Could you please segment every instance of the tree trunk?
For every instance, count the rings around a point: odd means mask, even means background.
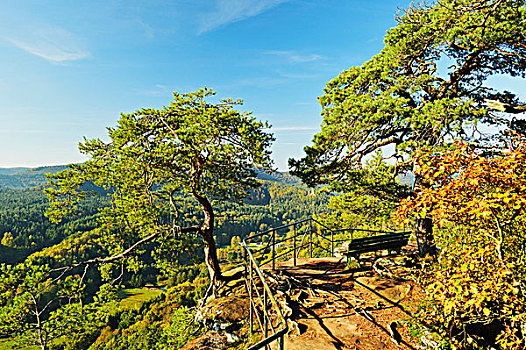
[[[201,205],[204,213],[204,221],[199,231],[203,240],[205,243],[204,251],[205,255],[205,263],[208,269],[210,278],[212,284],[215,285],[220,281],[224,279],[221,272],[217,255],[217,249],[213,235],[214,229],[214,215],[213,208],[208,199],[194,191],[193,195]]]
[[[424,218],[418,218],[415,223],[416,227],[416,235],[418,247],[419,254],[422,258],[428,255],[433,256],[435,255],[437,251],[434,239],[433,230],[433,220],[431,215],[428,215]],[[420,186],[424,187],[428,185],[422,181],[422,177],[418,173],[418,168],[415,162],[413,168],[413,172],[415,176],[415,181],[413,185],[413,195],[416,188]]]
[[[436,254],[436,246],[434,241],[432,216],[428,216],[424,218],[420,218],[416,220],[416,235],[418,246],[419,254],[422,258],[430,254],[432,256]]]
[[[202,232],[201,234],[204,242],[206,244],[204,248],[205,258],[205,262],[207,266],[211,282],[215,284],[223,279],[218,260],[215,242],[212,233]]]

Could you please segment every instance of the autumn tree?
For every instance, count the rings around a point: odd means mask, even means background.
[[[50,187],[47,191],[51,201],[50,218],[56,221],[73,212],[78,202],[89,194],[90,183],[105,188],[111,198],[111,205],[100,212],[100,228],[103,233],[102,242],[109,248],[111,256],[92,259],[88,263],[103,264],[126,261],[129,267],[137,269],[140,265],[137,255],[147,243],[155,242],[157,258],[169,257],[188,248],[188,243],[197,233],[204,243],[205,262],[208,267],[212,287],[223,279],[218,261],[214,236],[214,202],[225,200],[240,201],[247,193],[249,189],[259,187],[256,179],[257,169],[269,169],[271,164],[269,147],[274,137],[266,131],[268,124],[256,121],[249,113],[242,113],[233,108],[242,102],[228,99],[215,103],[209,102],[215,92],[205,88],[195,92],[184,94],[174,93],[174,101],[162,109],[144,108],[130,114],[122,114],[117,126],[108,129],[109,143],[99,139],[85,140],[80,145],[80,151],[90,157],[85,163],[73,165],[68,169],[50,177]],[[203,213],[200,224],[192,226],[181,225],[182,199],[192,197]]]
[[[413,5],[397,17],[398,25],[388,31],[384,39],[385,46],[380,53],[360,66],[348,69],[329,82],[320,98],[323,119],[320,133],[314,136],[313,145],[305,147],[306,157],[288,161],[294,173],[309,185],[330,184],[335,189],[345,192],[349,190],[381,198],[399,190],[396,179],[399,174],[414,170],[413,151],[423,146],[436,147],[451,139],[484,139],[480,125],[506,126],[508,122],[503,113],[519,113],[524,111],[514,94],[492,88],[487,82],[490,76],[504,75],[524,78],[526,70],[526,8],[523,1],[511,0],[440,0],[429,5]],[[362,181],[371,171],[364,166],[364,160],[381,150],[390,157],[393,165],[387,175],[392,186],[380,186],[376,183]],[[432,245],[430,218],[424,218],[418,223],[425,234],[428,245]]]
[[[415,189],[415,196],[404,200],[396,213],[399,221],[406,222],[432,215],[438,227],[436,238],[441,248],[436,263],[426,266],[420,274],[420,280],[426,291],[426,301],[418,314],[421,321],[436,330],[461,348],[479,348],[524,349],[526,340],[526,142],[514,140],[512,149],[495,148],[482,152],[471,145],[459,141],[441,151],[425,149],[417,151],[415,157],[423,184]]]

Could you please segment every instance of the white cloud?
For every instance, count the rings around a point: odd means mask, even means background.
[[[200,34],[210,31],[222,26],[249,18],[271,9],[290,0],[216,0],[216,10],[203,16],[199,31]]]
[[[171,94],[173,91],[171,88],[166,85],[160,84],[156,84],[154,88],[148,89],[142,89],[136,90],[136,94],[138,95],[151,96],[163,96],[167,95],[171,96]]]
[[[219,85],[215,87],[219,90],[224,90],[233,88],[246,87],[254,87],[264,89],[270,88],[274,88],[287,82],[284,78],[264,77],[255,77],[253,78],[248,78],[235,81],[230,84]]]
[[[285,78],[292,79],[312,79],[319,78],[320,76],[320,74],[309,74],[299,73],[301,74],[283,72],[279,70],[276,72],[281,76]]]
[[[24,30],[15,30],[3,35],[4,39],[19,48],[33,55],[37,56],[54,63],[61,63],[78,60],[90,57],[90,53],[81,47],[74,35],[56,26],[41,25],[30,28],[24,28]]]
[[[312,62],[320,60],[325,59],[325,57],[321,55],[316,54],[300,55],[293,51],[265,51],[264,54],[269,55],[273,55],[283,57],[288,61],[291,63],[303,63]]]
[[[140,19],[135,19],[133,22],[133,24],[137,25],[140,29],[141,27],[145,37],[149,39],[153,39],[155,36],[155,31],[153,27],[149,24]]]

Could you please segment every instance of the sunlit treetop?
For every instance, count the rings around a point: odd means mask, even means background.
[[[503,115],[491,110],[518,103],[516,96],[511,93],[490,88],[487,84],[488,77],[501,74],[524,78],[526,70],[526,9],[523,1],[507,0],[441,0],[430,6],[415,5],[407,9],[397,19],[399,24],[387,33],[384,40],[385,46],[381,52],[359,67],[351,67],[329,82],[320,101],[323,119],[321,132],[314,137],[312,146],[305,147],[306,156],[299,160],[289,160],[294,172],[310,185],[351,181],[347,176],[353,168],[360,168],[365,157],[388,145],[395,149],[393,157],[398,161],[397,172],[412,167],[410,157],[413,151],[423,145],[434,146],[439,145],[449,138],[480,138],[487,136],[473,131],[481,123],[504,126],[507,122]],[[507,112],[520,113],[522,108],[510,108]]]
[[[108,129],[109,143],[99,139],[87,140],[80,144],[80,150],[89,156],[88,161],[50,177],[52,187],[46,191],[52,202],[48,215],[55,220],[59,220],[73,211],[78,201],[85,197],[91,183],[110,191],[111,205],[101,212],[100,222],[104,241],[111,246],[114,256],[100,260],[104,262],[129,255],[140,245],[158,239],[166,253],[184,250],[185,234],[199,233],[205,244],[205,259],[209,267],[212,281],[221,276],[213,234],[214,228],[214,211],[211,203],[217,200],[228,200],[239,201],[247,195],[249,189],[258,187],[257,170],[269,170],[272,165],[269,147],[274,138],[268,131],[267,123],[258,121],[249,113],[242,113],[235,109],[241,102],[228,99],[210,103],[214,91],[205,88],[198,91],[185,94],[174,93],[174,100],[163,109],[144,108],[130,114],[122,114],[117,126]],[[194,199],[204,216],[201,223],[195,226],[183,226],[179,212],[185,208],[181,200],[187,196]]]

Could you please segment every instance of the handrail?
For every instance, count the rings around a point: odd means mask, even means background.
[[[335,245],[349,240],[349,238],[335,239],[334,235],[349,232],[353,241],[355,232],[382,233],[390,233],[394,231],[385,231],[354,228],[344,229],[332,229],[313,218],[308,218],[288,224],[269,229],[245,238],[241,245],[244,250],[245,276],[246,287],[250,301],[250,309],[249,313],[250,323],[250,335],[254,328],[254,317],[255,317],[263,334],[263,339],[256,344],[251,346],[247,350],[255,350],[263,348],[268,349],[268,344],[278,340],[278,350],[284,350],[284,336],[288,331],[288,323],[267,282],[260,268],[268,263],[272,263],[272,270],[276,270],[276,260],[292,253],[293,263],[295,267],[302,248],[309,247],[308,257],[313,258],[313,247],[319,247],[324,252],[328,252],[330,256],[334,256]],[[277,235],[277,231],[289,230],[290,235]],[[297,240],[301,236],[301,242],[297,247]],[[330,247],[323,247],[322,242],[330,245]],[[314,240],[313,236],[321,238],[321,240]]]
[[[264,276],[261,271],[245,241],[242,242],[246,253],[245,258],[246,264],[245,278],[248,279],[247,284],[250,300],[249,321],[250,319],[250,334],[253,330],[253,321],[256,310],[253,294],[254,288],[263,308],[262,315],[263,320],[256,314],[257,320],[264,334],[265,338],[256,344],[247,349],[252,350],[260,349],[278,339],[278,344],[279,350],[284,350],[284,336],[288,331],[288,325],[281,309],[268,285]],[[276,314],[278,317],[276,328],[282,328],[276,332],[269,313],[268,306],[268,298],[270,298],[271,303],[274,307]],[[263,297],[261,296],[253,277],[254,270],[261,281]],[[273,334],[268,337],[268,324],[272,328]]]

